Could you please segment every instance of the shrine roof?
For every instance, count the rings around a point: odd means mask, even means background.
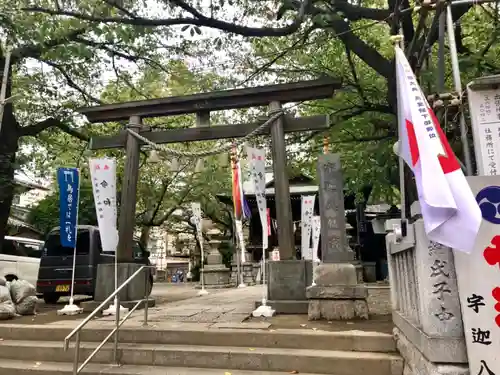
[[[290,194],[297,194],[314,193],[318,192],[318,186],[314,179],[309,176],[305,174],[300,174],[289,179],[290,190]],[[275,193],[273,171],[267,171],[265,175],[266,188],[265,193],[267,195],[274,195]],[[253,183],[248,177],[243,184],[243,191],[244,195],[249,196],[255,195]]]

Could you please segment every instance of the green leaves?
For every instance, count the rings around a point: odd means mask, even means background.
[[[34,207],[30,211],[28,217],[28,222],[43,233],[47,234],[50,230],[59,225],[59,192],[56,188],[55,191],[42,200]],[[97,220],[92,191],[92,186],[88,180],[82,180],[80,188],[79,206],[78,213],[78,220],[80,225],[97,225]]]

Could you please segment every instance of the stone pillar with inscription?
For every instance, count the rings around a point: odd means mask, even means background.
[[[321,227],[321,244],[322,264],[315,268],[315,286],[307,287],[307,296],[309,300],[308,316],[310,320],[324,319],[329,320],[338,320],[359,318],[368,319],[367,291],[365,286],[359,283],[355,253],[349,248],[347,239],[343,189],[343,181],[340,157],[338,154],[325,154],[319,156],[318,165],[319,191],[319,200]]]
[[[451,249],[428,240],[418,203],[413,203],[411,211],[411,215],[414,220],[412,224],[408,224],[407,234],[404,238],[391,232],[387,235],[386,239],[391,289],[392,314],[395,327],[394,332],[398,350],[405,361],[404,375],[438,375],[443,374],[468,375],[466,347],[464,337],[463,322],[453,253]],[[392,231],[400,225],[400,220],[390,220],[386,225],[386,229]]]

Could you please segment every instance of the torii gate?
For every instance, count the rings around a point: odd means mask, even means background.
[[[282,104],[286,103],[328,98],[341,86],[339,81],[330,78],[316,80],[221,91],[190,95],[81,108],[77,111],[85,116],[91,123],[129,120],[127,127],[158,144],[199,141],[243,137],[262,125],[264,121],[240,124],[210,126],[210,112],[214,111],[266,106],[272,111],[280,110]],[[269,130],[264,130],[260,135],[270,132],[272,143],[272,155],[275,186],[279,249],[281,260],[294,259],[293,227],[289,189],[284,133],[302,131],[323,130],[329,127],[328,115],[320,115],[300,118],[294,118],[283,116],[274,121]],[[118,263],[132,262],[132,251],[131,246],[135,225],[136,194],[139,171],[139,159],[141,142],[125,129],[115,135],[92,137],[90,149],[94,150],[114,148],[126,148],[126,160],[121,200],[121,207],[119,219],[119,241],[117,251]],[[191,128],[156,131],[142,124],[142,118],[160,117],[186,114],[197,113],[196,127]]]

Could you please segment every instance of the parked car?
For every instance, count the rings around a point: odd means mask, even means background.
[[[70,295],[70,287],[72,279],[74,248],[62,247],[60,239],[60,231],[58,226],[49,233],[43,247],[39,270],[36,285],[38,294],[42,294],[46,303],[57,303],[60,297]],[[116,254],[103,251],[98,227],[81,225],[77,229],[77,238],[75,268],[75,274],[74,295],[86,295],[94,297],[98,264],[114,263]],[[134,261],[141,264],[150,265],[148,251],[144,250],[138,241],[134,239],[133,248]],[[153,282],[153,274],[151,271],[150,277],[151,287]]]

